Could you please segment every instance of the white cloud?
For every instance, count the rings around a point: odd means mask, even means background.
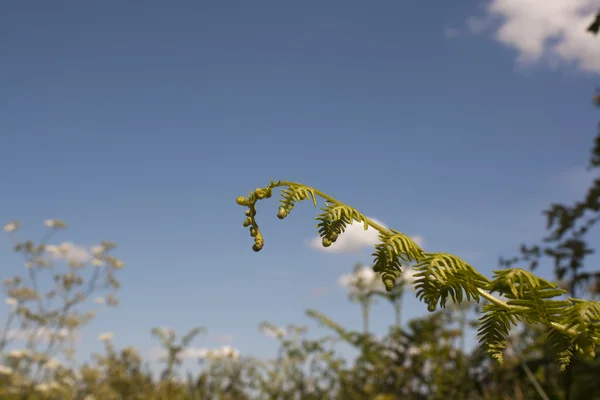
[[[466,20],[466,25],[469,31],[474,34],[478,34],[484,31],[489,28],[493,21],[492,17],[486,16],[488,17],[471,17]]]
[[[322,247],[322,239],[318,236],[312,239],[309,244],[312,248],[327,252],[338,253],[349,253],[356,252],[365,247],[370,247],[378,243],[378,232],[374,229],[370,227],[365,231],[363,223],[358,223],[354,220],[353,223],[347,226],[345,232],[340,235],[337,240],[330,247]],[[384,224],[373,218],[369,218],[374,222],[384,227]]]
[[[341,275],[338,279],[338,284],[348,290],[352,295],[364,295],[376,291],[384,291],[385,289],[383,283],[379,277],[370,266],[362,266],[349,273]]]
[[[423,248],[425,245],[425,241],[423,237],[418,235],[414,235],[416,236],[411,236],[412,240],[420,247]]]
[[[443,32],[444,37],[449,38],[453,38],[459,35],[460,32],[457,29],[449,27],[446,27]]]
[[[402,270],[401,276],[399,277],[399,281],[409,285],[414,289],[414,283],[416,279],[414,276],[416,272],[413,268],[409,266],[405,266]]]
[[[365,231],[363,223],[358,223],[355,221],[346,227],[346,229],[330,247],[322,247],[322,239],[318,236],[310,240],[309,246],[314,249],[326,252],[335,253],[354,253],[359,251],[364,248],[368,248],[372,247],[379,242],[379,233],[374,229],[370,227]],[[420,236],[411,237],[419,246],[423,246],[424,242]],[[374,218],[369,219],[386,229],[386,225]]]
[[[494,26],[494,38],[501,43],[516,50],[518,54],[517,60],[522,65],[530,65],[544,61],[554,66],[561,63],[572,63],[581,71],[600,73],[600,39],[586,31],[600,5],[597,0],[492,0],[487,3],[483,17],[472,17],[467,20],[467,27],[474,33],[479,33]]]

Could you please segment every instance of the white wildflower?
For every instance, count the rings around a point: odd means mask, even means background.
[[[60,250],[59,246],[53,245],[49,245],[45,246],[45,249],[48,254],[54,258],[58,258],[61,257],[62,253],[61,248]]]
[[[45,369],[50,370],[54,370],[58,369],[61,365],[60,361],[54,358],[52,358],[46,362],[43,366]]]
[[[92,265],[98,267],[103,267],[105,265],[105,261],[101,259],[97,258],[93,258],[91,262]]]
[[[9,233],[17,231],[19,228],[20,224],[18,221],[14,221],[4,225],[4,231]]]
[[[61,229],[66,228],[66,224],[64,221],[57,219],[48,219],[44,221],[44,225],[49,228],[54,229]]]
[[[197,356],[202,359],[209,358],[212,356],[212,351],[211,351],[207,349],[199,349],[197,352]]]
[[[46,392],[50,390],[50,386],[48,384],[44,383],[41,383],[37,385],[36,384],[35,389],[38,391],[44,393],[42,392]]]
[[[174,329],[167,327],[161,327],[158,329],[163,335],[171,337],[175,336],[175,332],[176,333]]]
[[[75,384],[75,380],[72,378],[68,376],[64,378],[63,379],[63,383],[67,385],[68,386],[73,387]]]
[[[422,352],[420,348],[416,347],[411,347],[406,351],[407,355],[412,356],[416,356],[420,354]]]
[[[273,337],[282,338],[286,335],[286,331],[284,329],[272,326],[266,326],[261,328],[262,333],[266,336],[269,337]]]
[[[238,359],[240,355],[239,351],[238,350],[226,345],[219,349],[219,355],[224,358]]]
[[[0,375],[8,375],[12,374],[13,371],[12,368],[2,365],[0,365]]]
[[[99,334],[98,339],[98,340],[103,341],[110,341],[113,337],[114,336],[113,333],[109,332],[105,332],[107,333],[103,333]]]
[[[64,256],[66,256],[73,247],[73,245],[69,242],[64,242],[59,245],[59,249]]]
[[[384,290],[383,284],[379,276],[369,266],[357,267],[352,273],[342,275],[338,280],[339,285],[346,288],[352,296],[363,296],[375,292]]]
[[[8,353],[8,357],[16,359],[19,359],[27,357],[31,355],[31,351],[27,349],[19,350],[21,349],[13,349]]]
[[[92,254],[97,257],[102,255],[105,251],[105,248],[102,246],[93,246],[91,250]]]
[[[214,349],[199,349],[196,353],[199,358],[207,359],[212,360],[216,360],[227,359],[236,360],[240,357],[240,353],[238,350],[226,345],[220,348]]]

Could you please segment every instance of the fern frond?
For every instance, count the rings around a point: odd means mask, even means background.
[[[312,200],[315,207],[317,206],[315,193],[313,189],[302,186],[296,185],[291,185],[286,188],[281,190],[280,208],[278,214],[278,218],[282,219],[290,213],[297,203],[307,199]]]
[[[493,271],[495,277],[494,281],[490,287],[491,292],[496,291],[503,293],[506,293],[507,296],[514,299],[520,299],[524,298],[526,292],[547,290],[550,289],[556,289],[558,286],[534,275],[530,272],[519,268],[510,268],[512,269],[497,270]],[[558,289],[561,291],[558,295],[565,293],[566,291]]]
[[[324,212],[320,214],[315,218],[319,222],[316,226],[319,234],[322,239],[322,243],[324,247],[329,247],[332,243],[336,242],[337,238],[345,231],[347,225],[351,224],[355,221],[364,224],[365,231],[368,227],[367,218],[356,210],[350,207],[343,205],[337,205],[331,202],[326,202],[325,207],[320,209]]]
[[[573,306],[567,311],[565,321],[568,329],[575,329],[579,332],[584,332],[595,335],[599,334],[600,324],[600,302],[596,301],[589,301],[573,298],[568,299],[573,302]]]
[[[387,271],[396,270],[400,271],[402,265],[401,261],[402,261],[401,255],[392,248],[388,247],[386,244],[386,235],[380,233],[379,238],[382,243],[375,244],[375,252],[372,254],[373,258],[373,271],[381,273]]]
[[[486,349],[489,355],[496,360],[499,364],[503,364],[503,353],[506,343],[506,339],[513,325],[516,326],[520,318],[516,315],[512,311],[493,303],[488,303],[482,309],[484,315],[479,318],[480,324],[478,331],[478,335],[480,339],[481,346]]]
[[[394,234],[384,234],[380,235],[381,244],[375,245],[385,248],[390,258],[396,256],[400,258],[401,260],[407,262],[421,260],[425,255],[424,251],[420,248],[412,238],[395,230],[391,229],[389,230]]]
[[[495,278],[490,284],[490,292],[495,292],[504,293],[509,300],[507,304],[518,308],[524,318],[530,323],[535,323],[542,319],[551,322],[556,322],[561,320],[568,308],[572,305],[571,301],[563,300],[550,300],[551,298],[563,295],[566,291],[558,288],[556,284],[547,281],[534,275],[530,272],[522,269],[515,268],[511,269],[494,271]]]
[[[595,347],[600,344],[600,303],[574,299],[560,300],[552,299],[565,294],[558,286],[521,269],[508,269],[494,272],[494,279],[490,281],[458,257],[444,253],[426,253],[409,237],[398,231],[381,226],[354,209],[317,190],[295,182],[271,181],[269,186],[251,191],[247,197],[241,196],[236,199],[238,204],[247,208],[244,226],[249,228],[250,234],[254,239],[253,251],[259,251],[263,248],[264,240],[255,219],[257,200],[271,197],[273,188],[282,187],[278,218],[284,219],[299,201],[310,199],[316,207],[316,196],[325,199],[325,206],[316,218],[318,231],[324,246],[329,246],[344,232],[347,226],[355,221],[364,224],[364,228],[372,227],[379,232],[379,242],[375,246],[373,271],[379,272],[388,292],[392,291],[405,263],[416,261],[415,284],[418,298],[426,303],[429,311],[434,311],[438,305],[445,307],[448,297],[458,304],[465,299],[479,301],[483,298],[489,301],[484,307],[479,330],[480,341],[494,359],[502,364],[502,354],[509,331],[519,321],[545,324],[550,330],[549,339],[555,360],[562,368],[569,363],[574,350],[593,356]],[[344,330],[331,321],[311,311],[312,315],[344,336]],[[493,297],[494,291],[504,295],[506,299]],[[157,333],[161,340],[170,340]]]
[[[445,253],[434,253],[428,254],[417,263],[414,268],[416,272],[414,276],[415,278],[416,296],[427,304],[430,311],[434,311],[439,301],[440,307],[445,307],[448,296],[456,303],[462,302],[465,296],[468,302],[472,299],[476,301],[480,301],[480,294],[479,289],[486,289],[489,284],[487,278],[477,272],[467,263],[455,256]]]
[[[576,350],[583,354],[589,354],[594,357],[596,346],[600,345],[600,302],[594,301],[588,301],[572,298],[568,299],[574,303],[566,312],[563,322],[567,329],[575,331],[578,334],[572,339]]]
[[[380,232],[379,239],[382,242],[375,245],[375,252],[372,254],[373,258],[373,271],[382,273],[382,279],[387,292],[391,292],[397,279],[401,273],[402,264],[421,259],[424,255],[423,250],[415,243],[413,239],[406,235],[394,230],[387,232]]]
[[[564,371],[569,363],[573,355],[574,347],[570,337],[558,331],[554,330],[550,330],[547,337],[550,350],[553,358],[556,364],[558,364],[560,370]]]
[[[333,221],[344,219],[351,221],[355,221],[359,223],[363,223],[365,231],[368,229],[368,219],[363,215],[359,212],[353,208],[342,204],[336,204],[329,202],[327,203],[332,205],[328,209],[328,214],[329,218]]]

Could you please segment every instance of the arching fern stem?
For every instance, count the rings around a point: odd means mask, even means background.
[[[380,273],[387,291],[391,291],[404,265],[415,260],[417,297],[427,303],[429,311],[434,311],[438,304],[444,308],[448,297],[459,304],[465,296],[468,301],[472,298],[478,302],[481,297],[491,302],[484,307],[479,330],[480,340],[492,357],[502,364],[502,352],[511,326],[523,320],[533,323],[541,323],[550,328],[549,341],[557,363],[564,369],[575,350],[593,356],[596,345],[600,344],[600,303],[575,299],[563,300],[548,300],[566,293],[562,289],[522,269],[494,271],[495,277],[492,281],[480,274],[468,264],[454,255],[443,253],[426,253],[409,237],[396,230],[386,228],[374,222],[353,208],[318,190],[295,182],[285,181],[271,181],[270,185],[251,191],[247,197],[241,196],[236,200],[239,205],[247,207],[244,226],[249,228],[250,234],[254,239],[253,251],[260,251],[264,245],[264,239],[255,218],[257,201],[271,197],[273,189],[282,187],[278,218],[283,219],[290,213],[298,202],[310,199],[316,208],[318,196],[325,200],[325,206],[316,218],[318,231],[326,248],[336,241],[350,223],[363,223],[365,231],[369,226],[379,232],[380,243],[375,246],[373,271]],[[508,298],[506,302],[490,293],[496,291]]]

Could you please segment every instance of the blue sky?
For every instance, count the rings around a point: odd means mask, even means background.
[[[124,2],[24,1],[5,3],[0,20],[1,85],[0,96],[0,180],[3,184],[0,221],[20,220],[24,237],[41,238],[45,218],[61,218],[70,226],[55,238],[90,246],[104,239],[120,244],[115,254],[127,263],[121,274],[120,308],[102,311],[82,334],[79,347],[83,355],[101,348],[96,338],[98,332],[114,331],[117,346],[134,344],[148,355],[154,343],[149,332],[153,326],[169,326],[182,333],[199,324],[210,330],[194,344],[200,347],[220,346],[228,335],[228,344],[247,354],[272,355],[275,344],[256,330],[259,322],[308,324],[315,336],[324,332],[303,315],[306,308],[315,308],[350,328],[361,329],[360,312],[335,282],[357,262],[370,262],[370,248],[348,253],[330,254],[310,248],[316,211],[304,203],[284,222],[276,219],[277,199],[260,204],[258,219],[266,239],[264,251],[255,254],[235,198],[274,179],[291,180],[314,186],[405,233],[423,237],[426,251],[446,251],[459,255],[490,277],[500,255],[514,255],[522,241],[536,240],[543,234],[544,221],[539,212],[553,201],[572,201],[584,192],[589,176],[583,173],[599,117],[591,102],[600,70],[598,57],[588,51],[595,38],[577,34],[589,15],[589,1],[575,1],[582,9],[561,11],[572,25],[555,25],[549,33],[534,29],[539,20],[525,7],[503,0],[442,3],[433,8],[426,2],[377,1],[282,2],[276,1],[146,2],[142,5]],[[392,308],[383,302],[374,308],[371,324],[375,332],[384,333],[393,319]],[[3,238],[0,242],[3,265],[19,270],[23,268]],[[407,298],[403,320],[426,314],[426,306]],[[1,307],[0,317],[5,317],[9,307]],[[547,16],[559,11],[548,5]]]

